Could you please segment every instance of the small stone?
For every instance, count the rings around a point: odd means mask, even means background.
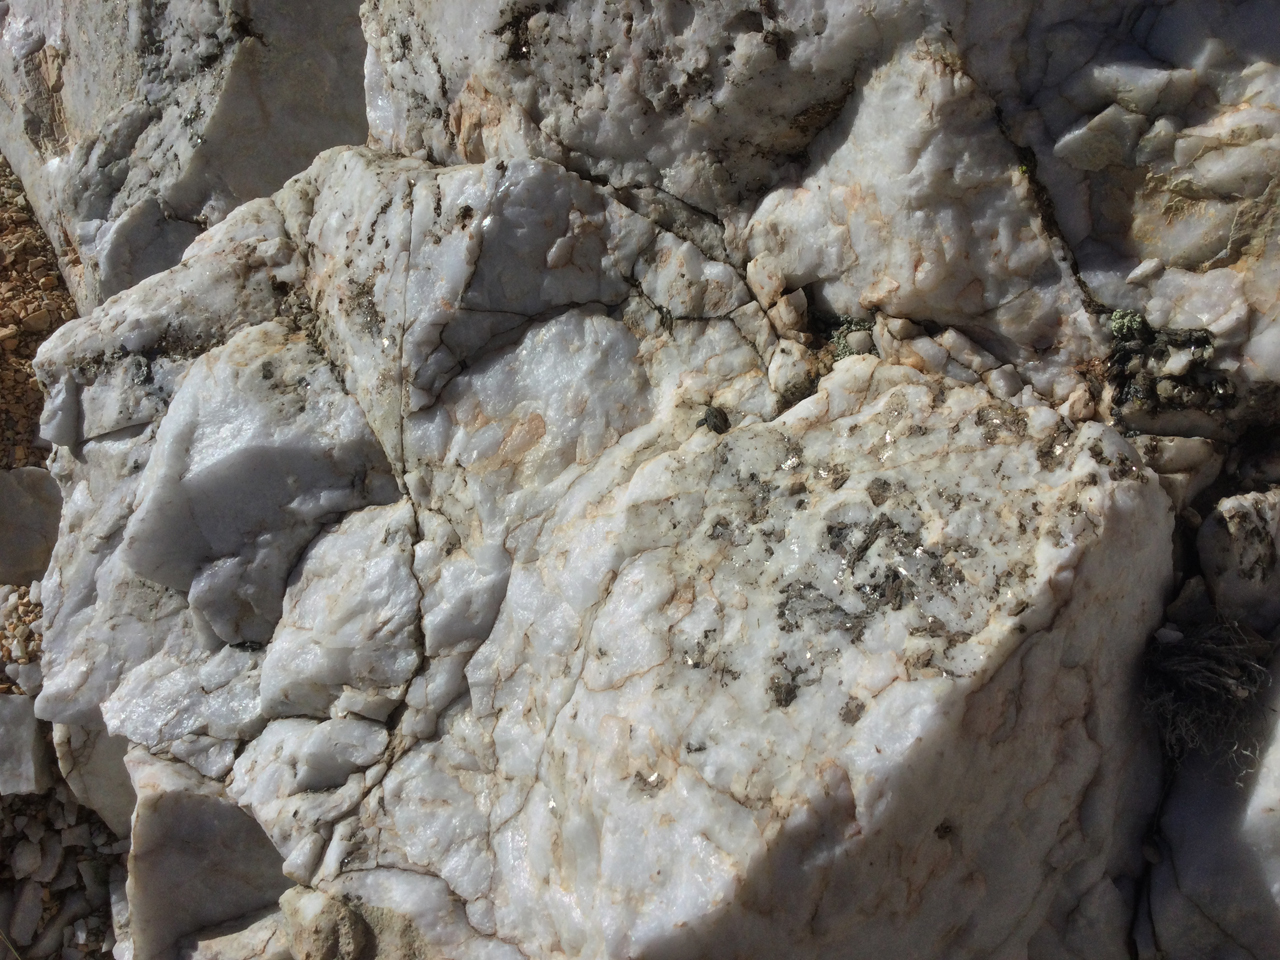
[[[44,906],[44,888],[28,878],[20,889],[10,922],[10,937],[16,945],[22,947],[29,946],[33,941]]]
[[[845,334],[845,342],[847,351],[852,355],[861,355],[873,353],[874,348],[874,342],[870,331],[862,330],[854,330]]]
[[[708,405],[705,409],[703,417],[697,422],[696,426],[703,426],[717,434],[725,434],[730,428],[730,422],[726,412],[716,407]]]
[[[50,327],[52,319],[48,309],[40,308],[23,319],[23,329],[29,332],[43,332]]]
[[[10,857],[10,866],[16,879],[24,879],[28,877],[38,869],[42,860],[41,850],[39,845],[28,840],[22,840],[14,847]]]

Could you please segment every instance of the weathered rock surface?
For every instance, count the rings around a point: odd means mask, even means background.
[[[257,819],[291,879],[379,914],[410,898],[412,935],[462,951],[550,953],[568,941],[581,956],[683,949],[734,957],[754,943],[802,957],[859,941],[871,955],[904,940],[982,956],[1010,937],[1068,938],[1082,897],[1117,944],[1125,937],[1113,874],[1135,869],[1136,845],[1119,833],[1145,752],[1131,691],[1138,652],[1159,616],[1169,575],[1170,502],[1124,440],[1096,424],[1075,428],[1049,407],[1012,405],[975,386],[867,356],[844,359],[783,416],[764,355],[742,335],[761,314],[699,319],[742,309],[750,294],[731,268],[665,245],[668,234],[548,160],[443,168],[358,150],[326,155],[310,172],[210,233],[175,272],[145,283],[48,342],[38,368],[57,390],[48,430],[83,453],[54,470],[69,488],[64,544],[76,524],[110,522],[94,581],[116,585],[77,614],[71,605],[83,553],[59,554],[47,582],[45,718],[82,724],[99,705],[109,729],[187,769],[166,794],[228,797]],[[159,956],[197,926],[149,903],[130,921],[135,948]],[[179,341],[200,359],[167,353],[148,383],[126,375],[140,344]],[[270,272],[309,291],[316,312],[290,313],[298,294],[254,293]],[[213,283],[200,311],[170,312],[174,292]],[[920,890],[908,906],[882,911],[878,892],[900,883]],[[141,590],[164,601],[164,618],[129,613]],[[316,348],[334,359],[354,400],[337,390]],[[110,421],[68,416],[91,396]],[[1063,832],[1082,802],[1106,813]],[[164,870],[129,881],[139,904]]]
[[[83,310],[173,264],[202,229],[223,219],[235,205],[271,193],[327,146],[364,142],[366,131],[361,74],[364,49],[353,0],[323,0],[302,6],[278,0],[184,0],[160,4],[136,1],[105,4],[90,0],[9,0],[0,11],[0,146],[23,180],[34,208],[63,261],[68,282]]]
[[[128,883],[117,903],[117,958],[355,958],[958,957],[1099,958],[1265,954],[1280,916],[1273,840],[1273,725],[1259,714],[1268,677],[1280,450],[1265,431],[1280,374],[1267,352],[1279,280],[1273,227],[1275,26],[1254,2],[949,4],[665,3],[453,4],[375,0],[362,6],[369,144],[325,150],[277,191],[210,188],[235,139],[155,171],[150,196],[196,204],[209,223],[171,269],[134,284],[46,341],[35,367],[48,396],[42,428],[65,507],[46,578],[37,717],[53,723],[60,768],[83,801],[132,833]],[[234,65],[261,41],[235,34],[226,80],[153,81],[173,105],[213,82],[219,111],[234,109]],[[145,202],[130,159],[112,196],[112,238]],[[1244,788],[1212,779],[1221,750],[1234,751]],[[180,44],[174,5],[157,17],[170,59]],[[166,111],[127,150],[168,135]],[[246,24],[224,3],[206,26]]]

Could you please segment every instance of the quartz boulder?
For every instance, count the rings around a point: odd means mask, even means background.
[[[164,4],[134,3],[101,4],[95,0],[9,0],[0,11],[0,146],[22,179],[36,215],[56,247],[70,287],[83,311],[179,261],[185,246],[243,202],[269,194],[329,145],[363,142],[366,136],[362,75],[364,49],[355,0],[323,0],[300,6],[279,0],[181,0]]]

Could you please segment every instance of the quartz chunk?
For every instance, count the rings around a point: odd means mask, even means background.
[[[137,506],[123,532],[123,562],[140,575],[187,594],[192,608],[224,643],[266,643],[279,619],[286,576],[326,518],[369,504],[394,498],[390,471],[358,406],[341,392],[327,366],[300,337],[273,322],[243,331],[193,365],[160,427],[153,452],[142,475]]]
[[[416,672],[421,659],[418,613],[421,592],[412,572],[413,548],[416,527],[412,506],[406,501],[391,506],[371,507],[348,515],[342,523],[321,534],[309,547],[286,593],[284,615],[275,632],[262,665],[262,706],[267,716],[305,715],[325,718],[347,690],[359,691],[365,705],[354,712],[375,711],[374,719],[384,720]],[[344,589],[334,590],[335,578],[355,577]],[[359,556],[361,563],[353,568],[351,558]]]
[[[136,797],[123,761],[129,745],[125,738],[110,736],[100,721],[91,727],[54,724],[54,743],[60,772],[74,793],[77,800],[97,812],[117,836],[128,836]]]
[[[109,733],[152,748],[167,748],[214,779],[221,779],[231,768],[236,741],[253,739],[267,723],[261,712],[259,689],[261,654],[226,646],[213,655],[203,651],[179,658],[163,652],[128,674],[112,697],[101,706]]]
[[[41,793],[49,787],[51,782],[50,760],[43,735],[35,717],[32,698],[18,695],[0,695],[0,796]]]
[[[60,539],[43,584],[45,685],[36,706],[42,718],[80,727],[101,727],[99,708],[126,672],[192,632],[191,616],[182,593],[138,576],[123,561],[120,548],[156,438],[158,424],[195,356],[225,342],[241,328],[277,318],[282,299],[277,286],[279,270],[256,255],[259,246],[286,238],[284,217],[270,200],[243,206],[193,247],[187,260],[158,279],[145,281],[88,316],[59,328],[41,347],[34,365],[50,396],[41,421],[45,436],[56,444],[49,468],[64,492]]]
[[[0,545],[0,583],[25,585],[44,576],[57,536],[58,520],[61,504],[61,495],[56,483],[46,470],[35,468],[21,468],[10,471],[0,471],[0,529],[5,530]]]
[[[752,214],[745,237],[757,271],[777,274],[787,289],[808,286],[826,311],[860,317],[877,308],[895,316],[982,326],[1005,342],[1004,350],[1056,338],[1064,360],[1101,354],[1100,332],[1084,310],[1080,292],[1058,254],[1027,194],[1027,184],[1011,147],[999,133],[991,104],[967,75],[950,70],[946,44],[922,42],[903,46],[869,78],[859,98],[846,104],[841,120],[822,133],[810,154],[816,159],[799,186],[772,191]]]
[[[334,832],[334,823],[347,816],[366,794],[362,765],[371,766],[387,744],[385,729],[363,720],[328,721],[334,727],[297,717],[272,721],[237,759],[228,787],[228,795],[253,814],[281,853],[290,876],[298,876],[305,882],[311,879]]]
[[[184,765],[158,760],[135,748],[126,759],[139,801],[134,816],[129,860],[128,893],[133,954],[141,960],[174,960],[180,938],[274,904],[279,895],[292,884],[282,874],[280,858],[258,825],[225,795],[220,785],[209,782]]]
[[[1243,494],[1222,500],[1200,528],[1197,541],[1201,564],[1218,610],[1225,616],[1245,623],[1266,635],[1280,622],[1280,564],[1277,553],[1277,542],[1280,537],[1280,493],[1269,491],[1262,493]]]

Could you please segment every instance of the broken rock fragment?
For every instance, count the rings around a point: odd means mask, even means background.
[[[50,755],[35,716],[32,698],[19,695],[2,695],[0,699],[0,730],[4,731],[0,743],[0,796],[41,793],[49,787],[51,782]]]

